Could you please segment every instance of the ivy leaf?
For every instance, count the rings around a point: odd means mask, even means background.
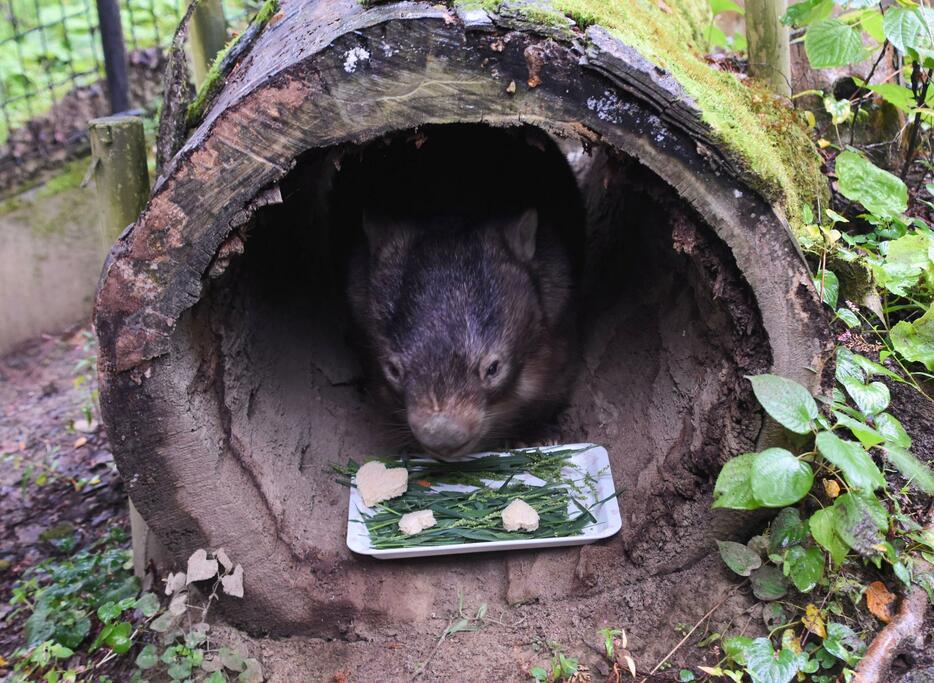
[[[823,68],[844,66],[861,61],[865,56],[865,52],[860,31],[838,19],[826,19],[810,25],[804,38],[805,50],[812,68],[818,69]]]
[[[791,650],[783,647],[779,652],[775,653],[769,638],[757,638],[744,651],[746,662],[746,668],[754,683],[788,683],[794,679],[799,670],[803,660],[800,656]]]
[[[840,192],[847,198],[860,203],[871,213],[881,218],[888,219],[894,218],[907,211],[908,194],[906,185],[896,176],[878,167],[861,155],[851,150],[847,150],[838,155],[835,166]]]
[[[747,376],[752,385],[756,398],[771,417],[788,429],[799,434],[806,434],[810,432],[812,422],[819,414],[818,406],[807,389],[794,381],[775,375],[765,374],[756,376]]]
[[[832,308],[836,308],[840,289],[839,280],[835,273],[825,269],[821,269],[812,278],[816,289],[821,293],[823,302]]]
[[[112,650],[118,654],[124,654],[129,650],[132,644],[131,636],[132,630],[132,625],[128,622],[124,621],[113,625],[112,629],[104,641]]]
[[[765,601],[777,600],[784,596],[787,592],[787,582],[781,570],[771,565],[766,565],[756,570],[751,574],[750,579],[753,592],[756,598]]]
[[[812,536],[818,544],[830,553],[832,561],[836,566],[841,565],[849,549],[847,545],[836,532],[835,508],[829,507],[814,512],[809,521],[809,526]]]
[[[807,535],[807,528],[801,520],[799,512],[794,508],[783,508],[771,523],[769,532],[768,553],[775,554],[786,548],[796,545],[804,541]]]
[[[929,467],[912,454],[908,450],[892,444],[884,448],[888,459],[892,462],[902,475],[929,495],[934,495],[934,474]]]
[[[890,335],[893,346],[898,353],[909,361],[922,363],[930,371],[934,371],[934,304],[922,316],[912,322],[900,321],[892,328]]]
[[[158,658],[156,649],[153,644],[147,644],[140,652],[137,656],[135,661],[137,668],[144,670],[151,668],[158,663]]]
[[[824,555],[817,547],[804,548],[799,545],[789,549],[785,556],[784,566],[787,574],[799,592],[806,593],[813,589],[824,576]]]
[[[745,545],[736,542],[728,541],[717,541],[720,554],[724,562],[732,571],[741,576],[748,577],[752,571],[761,566],[761,559],[758,554]]]
[[[884,540],[883,532],[888,529],[888,514],[885,509],[873,495],[852,494],[839,495],[834,504],[834,528],[838,536],[850,547],[866,557],[879,553],[876,547]]]
[[[857,636],[855,632],[846,625],[833,622],[826,625],[827,635],[823,642],[823,646],[826,651],[849,665],[854,666],[859,660],[865,651],[866,647],[862,640]]]
[[[881,413],[874,418],[876,428],[881,436],[890,444],[906,449],[911,447],[912,441],[899,420],[888,413]]]
[[[731,459],[722,468],[715,484],[713,508],[724,508],[750,510],[762,507],[761,503],[753,496],[750,480],[752,465],[758,454],[754,453],[746,453]]]
[[[97,611],[97,616],[103,623],[107,624],[111,622],[119,616],[123,611],[116,603],[109,601],[99,607]]]
[[[842,440],[831,432],[824,431],[818,434],[816,441],[817,450],[828,460],[841,470],[850,487],[867,491],[873,491],[885,485],[885,479],[869,455],[862,446],[854,442]]]
[[[769,448],[757,455],[753,463],[750,479],[753,495],[766,507],[781,507],[795,503],[805,496],[813,484],[813,472],[809,464],[794,457],[789,451],[779,448]]]
[[[159,610],[159,599],[154,593],[146,592],[137,599],[135,603],[134,608],[139,610],[146,617],[151,617]]]

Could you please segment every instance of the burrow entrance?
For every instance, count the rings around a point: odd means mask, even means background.
[[[275,630],[325,631],[364,619],[417,621],[437,609],[455,591],[480,587],[503,603],[554,598],[602,590],[610,574],[589,572],[587,566],[613,567],[616,577],[674,571],[710,551],[709,496],[720,462],[755,445],[762,421],[743,375],[768,370],[772,357],[754,297],[727,248],[665,182],[632,158],[576,139],[553,140],[537,129],[435,126],[399,133],[364,144],[329,148],[305,154],[279,186],[282,203],[260,209],[242,232],[245,249],[211,285],[174,334],[174,364],[194,406],[219,405],[210,434],[225,441],[222,454],[200,480],[211,486],[232,486],[247,480],[262,500],[261,523],[295,562],[291,568],[264,566],[333,610],[311,614],[296,600],[290,627],[267,617],[256,600],[233,606],[245,623]],[[617,484],[622,487],[623,532],[614,539],[585,549],[384,562],[353,555],[345,546],[347,490],[336,484],[329,465],[404,448],[388,419],[368,398],[344,296],[347,259],[360,235],[358,203],[364,194],[399,190],[397,179],[417,175],[417,159],[440,151],[457,166],[455,187],[476,202],[486,201],[464,180],[485,170],[483,183],[514,177],[509,195],[551,181],[541,169],[565,167],[573,179],[557,206],[581,205],[583,222],[566,236],[578,264],[581,330],[580,373],[567,407],[538,433],[517,437],[606,444]],[[494,152],[506,139],[529,150],[507,162]],[[209,536],[237,534],[223,525]],[[487,198],[503,189],[491,184]],[[425,193],[427,204],[440,188]]]

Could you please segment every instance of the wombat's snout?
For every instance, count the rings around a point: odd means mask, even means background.
[[[409,423],[413,433],[420,443],[433,454],[442,457],[453,457],[465,454],[478,440],[479,419],[473,419],[447,411],[426,411],[416,410],[409,413]]]

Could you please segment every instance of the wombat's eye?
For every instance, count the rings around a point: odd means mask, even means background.
[[[495,377],[498,373],[500,368],[498,360],[495,360],[487,365],[485,373],[487,378],[491,378]]]
[[[397,361],[390,359],[384,362],[384,371],[391,382],[400,382],[402,378],[402,369],[400,364]]]

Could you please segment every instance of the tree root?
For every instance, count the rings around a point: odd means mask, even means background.
[[[923,639],[923,625],[928,601],[928,597],[924,589],[916,586],[903,598],[897,615],[887,626],[880,631],[870,645],[858,666],[852,683],[881,683],[888,680],[887,675],[895,657],[908,642]]]

